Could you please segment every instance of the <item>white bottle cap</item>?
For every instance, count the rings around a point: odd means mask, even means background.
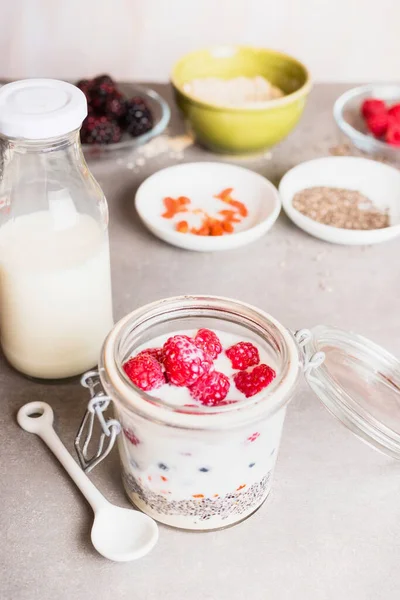
[[[50,79],[28,79],[7,84],[0,88],[0,133],[8,137],[35,140],[52,138],[66,134],[80,127],[87,114],[87,101],[83,92],[72,84],[62,81]]]

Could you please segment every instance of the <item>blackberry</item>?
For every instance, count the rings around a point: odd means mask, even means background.
[[[143,99],[139,97],[135,97],[126,103],[126,113],[121,122],[121,127],[134,137],[141,135],[153,128],[153,117],[149,108]]]
[[[90,97],[90,92],[92,88],[93,84],[93,80],[83,79],[76,83],[76,87],[78,87],[85,95],[89,103]]]
[[[119,119],[124,117],[126,113],[127,109],[127,103],[125,99],[121,93],[115,90],[114,94],[109,96],[106,101],[105,106],[105,114],[110,118]]]
[[[100,84],[93,84],[90,90],[90,96],[89,101],[91,105],[96,111],[104,113],[106,109],[106,105],[108,100],[113,97],[115,93],[115,86],[107,83],[102,83]]]
[[[106,116],[89,115],[85,120],[81,129],[81,139],[82,143],[91,144],[105,144],[116,143],[120,141],[122,135],[122,131],[118,124],[114,121],[110,121]]]
[[[105,84],[113,87],[116,88],[115,82],[114,81],[109,75],[105,74],[98,76],[94,78],[93,82],[94,86]]]

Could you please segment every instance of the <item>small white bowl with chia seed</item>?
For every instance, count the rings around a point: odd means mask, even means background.
[[[287,172],[280,182],[279,189],[283,207],[288,217],[299,227],[311,235],[328,242],[347,245],[370,245],[390,240],[400,235],[400,170],[373,160],[355,157],[327,157],[302,163]]]

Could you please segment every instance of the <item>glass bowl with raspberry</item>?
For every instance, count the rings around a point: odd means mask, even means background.
[[[336,100],[333,111],[334,118],[339,128],[350,140],[358,150],[375,158],[384,160],[398,164],[400,160],[400,84],[370,84],[350,89]]]
[[[158,93],[151,89],[131,84],[118,84],[108,75],[100,75],[92,79],[79,80],[76,84],[85,94],[88,104],[88,115],[82,125],[80,134],[82,146],[86,156],[92,156],[97,157],[103,154],[107,155],[111,152],[130,150],[146,143],[164,131],[169,123],[170,111],[168,104]]]

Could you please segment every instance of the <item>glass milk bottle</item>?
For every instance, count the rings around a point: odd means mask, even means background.
[[[104,338],[113,326],[108,235],[108,214],[107,203],[100,187],[89,171],[84,159],[79,138],[79,129],[87,113],[86,97],[78,88],[65,82],[45,79],[32,79],[11,83],[0,88],[0,150],[1,154],[0,207],[0,336],[2,349],[7,359],[16,369],[29,376],[52,379],[77,375],[96,364]]]

